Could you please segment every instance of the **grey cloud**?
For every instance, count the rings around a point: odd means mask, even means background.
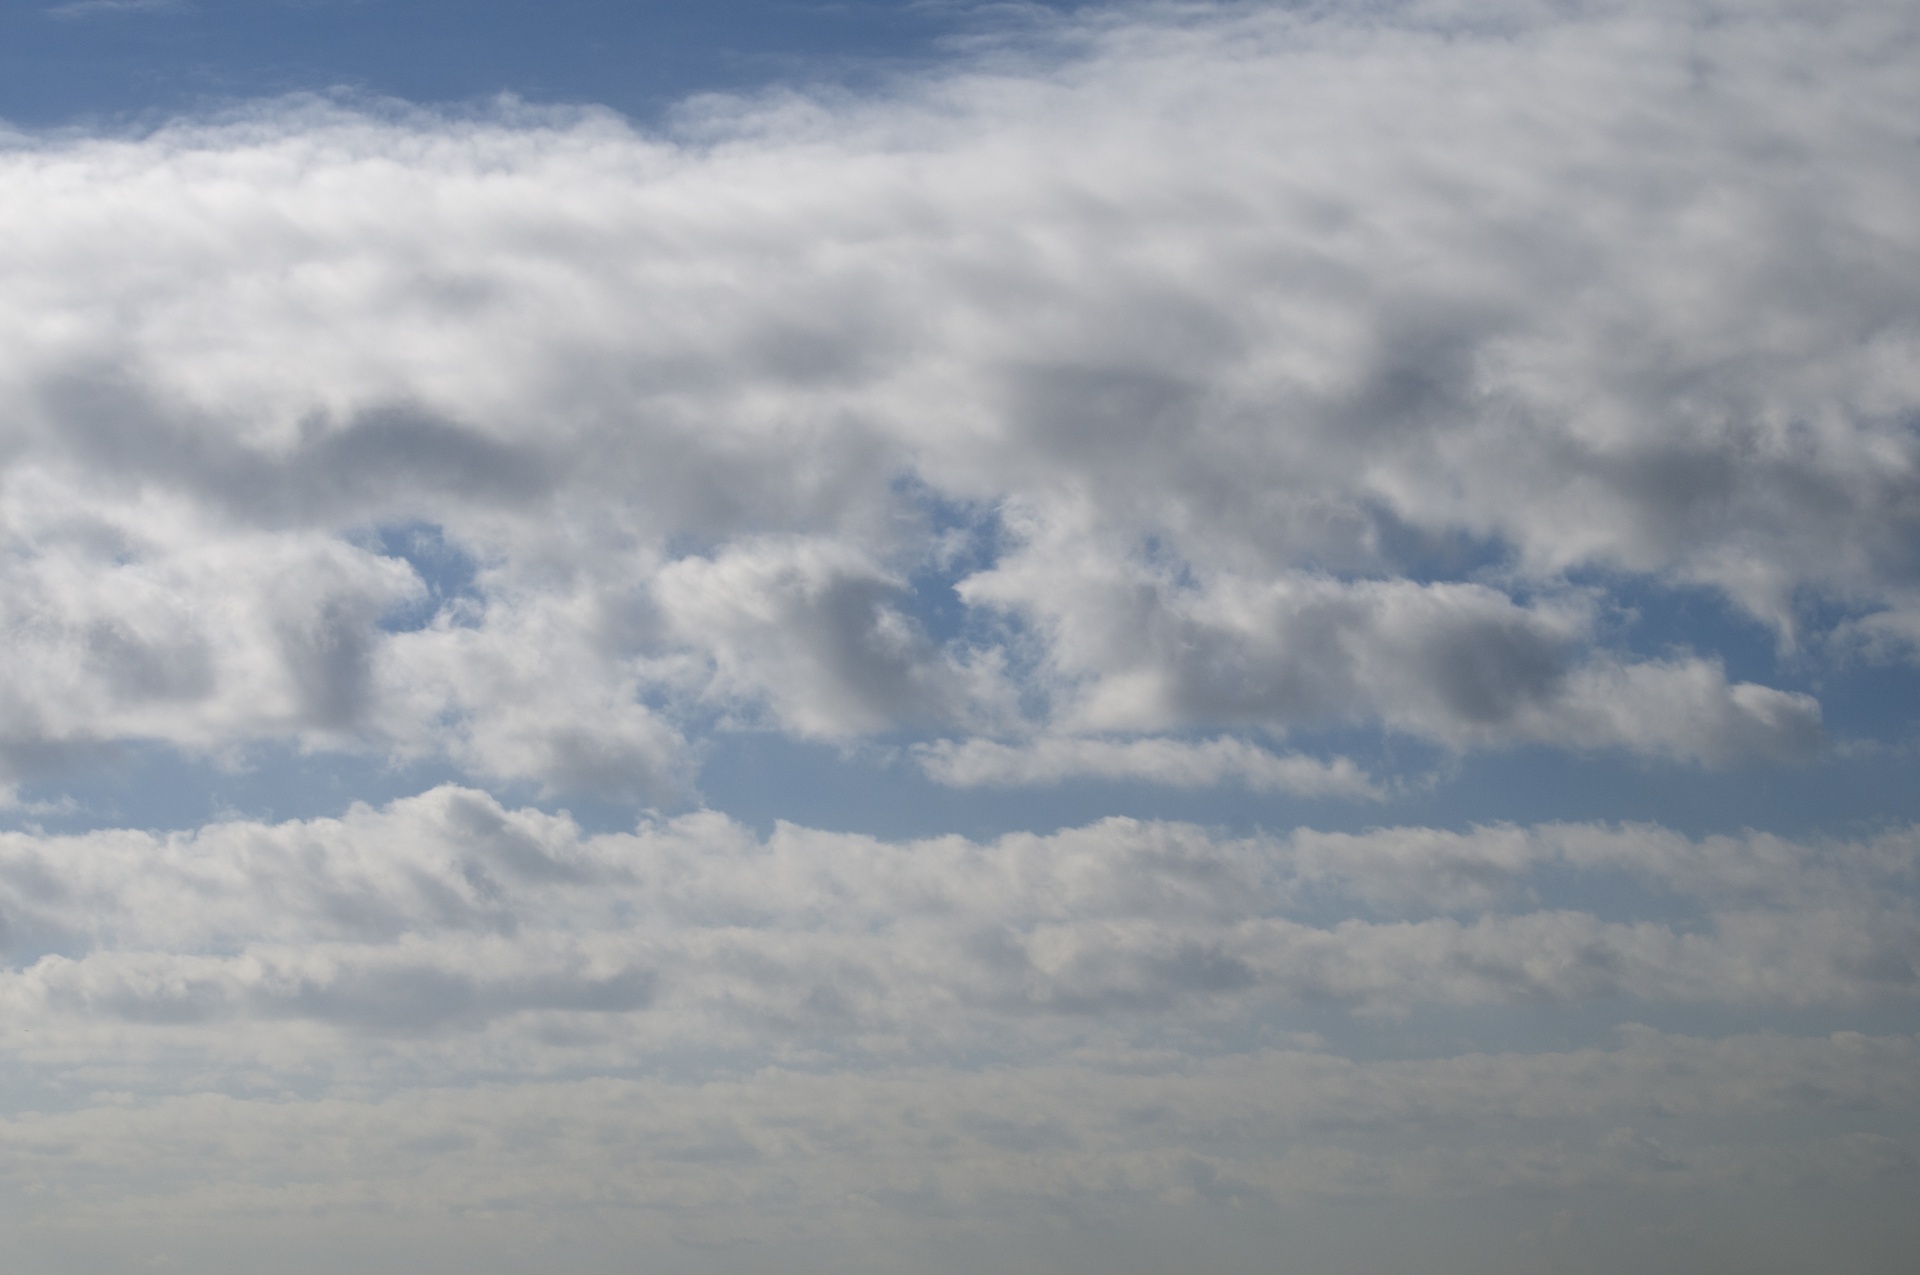
[[[165,644],[148,642],[107,620],[89,627],[85,643],[90,656],[101,668],[105,678],[119,696],[131,699],[197,699],[213,690],[213,669],[207,645],[192,633]]]
[[[662,741],[652,738],[635,739],[584,729],[561,727],[549,731],[537,742],[538,760],[515,771],[543,779],[551,792],[580,793],[615,801],[636,802],[664,796],[670,799],[681,795],[681,784],[670,761],[663,764]]]
[[[219,419],[193,420],[182,408],[162,406],[148,387],[122,369],[100,368],[59,377],[44,390],[52,451],[70,453],[94,479],[132,485],[164,482],[204,499],[215,508],[270,527],[314,523],[330,527],[399,510],[415,511],[423,499],[515,505],[536,501],[556,486],[555,458],[534,440],[501,440],[416,407],[372,404],[337,424],[316,413],[301,419],[292,439],[263,444]]]
[[[493,981],[475,977],[471,972],[436,967],[383,964],[339,971],[327,979],[303,979],[291,986],[254,988],[244,1001],[248,1010],[264,1018],[301,1017],[370,1031],[413,1033],[452,1027],[472,1028],[502,1014],[531,1010],[567,1013],[624,1013],[645,1009],[654,1000],[656,979],[652,971],[633,967],[606,974],[536,975]]]
[[[1546,1223],[1606,1191],[1636,1202],[1629,1215],[1662,1229],[1689,1220],[1717,1245],[1751,1231],[1756,1198],[1788,1212],[1787,1231],[1817,1220],[1893,1217],[1911,1182],[1916,1042],[1910,1037],[1746,1035],[1712,1039],[1631,1029],[1605,1047],[1396,1060],[1348,1060],[1300,1041],[1170,1066],[1162,1055],[1115,1050],[1025,1069],[896,1066],[827,1076],[785,1066],[691,1083],[656,1076],[329,1095],[305,1101],[206,1094],[99,1101],[0,1123],[0,1177],[47,1188],[14,1237],[38,1245],[82,1222],[145,1255],[168,1221],[221,1229],[241,1219],[297,1235],[305,1223],[435,1238],[468,1269],[510,1270],[523,1259],[512,1234],[565,1207],[577,1270],[638,1253],[681,1259],[724,1235],[729,1269],[792,1269],[797,1254],[821,1252],[821,1270],[846,1254],[944,1272],[951,1247],[1018,1244],[1032,1227],[1078,1246],[1118,1234],[1140,1247],[1169,1238],[1256,1264],[1353,1209],[1367,1230],[1404,1226],[1429,1268],[1472,1270],[1485,1251],[1433,1232],[1436,1206],[1521,1249],[1523,1260],[1615,1261],[1639,1249],[1603,1228],[1555,1234]],[[1861,1269],[1899,1270],[1898,1229],[1878,1223]],[[433,1230],[447,1216],[485,1236],[471,1253]],[[1678,1262],[1656,1253],[1649,1269],[1682,1271],[1695,1256],[1692,1244]],[[1824,1214],[1816,1202],[1838,1197],[1873,1209]]]
[[[610,1014],[644,1010],[654,1001],[657,978],[653,970],[632,965],[603,970],[561,962],[559,968],[538,969],[537,964],[515,959],[511,969],[489,968],[491,949],[413,955],[403,943],[396,951],[325,951],[297,957],[265,950],[242,964],[203,959],[159,961],[144,953],[86,961],[46,956],[30,969],[46,1010],[101,1022],[116,1020],[147,1026],[197,1026],[225,1022],[308,1020],[353,1031],[406,1035],[456,1028],[471,1031],[500,1016],[525,1012]]]
[[[801,735],[838,735],[961,717],[994,705],[969,693],[980,684],[951,652],[939,650],[901,606],[903,583],[863,556],[831,543],[756,541],[736,546],[717,559],[689,558],[667,565],[655,577],[653,592],[675,636],[715,659],[714,689],[723,697],[766,698],[783,724]]]
[[[307,720],[324,729],[343,730],[355,727],[370,701],[372,689],[372,633],[378,613],[371,607],[332,600],[322,603],[300,626],[284,629],[282,638],[286,661],[296,680],[301,707]]]
[[[114,747],[111,743],[87,736],[60,738],[50,736],[43,723],[16,708],[6,732],[0,735],[0,775],[9,784],[24,780],[53,779],[113,760]],[[11,801],[13,793],[10,787],[5,790]]]
[[[1498,623],[1459,628],[1430,636],[1420,656],[1442,702],[1466,721],[1478,724],[1498,724],[1511,719],[1524,706],[1547,699],[1560,688],[1568,669],[1563,645],[1517,617]]]
[[[444,493],[483,502],[521,503],[543,496],[555,486],[554,460],[531,442],[501,442],[478,432],[413,411],[388,408],[364,413],[340,429],[315,431],[318,436],[285,462],[286,468],[311,495],[303,502],[338,507],[354,497],[381,499],[383,503],[417,499],[421,493]]]

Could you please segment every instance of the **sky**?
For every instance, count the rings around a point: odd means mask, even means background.
[[[1339,1275],[1346,1272],[1906,1272],[1920,1236],[1920,11],[1898,0],[1356,0],[1315,4],[497,0],[16,0],[0,14],[0,1227],[22,1275],[283,1272]]]

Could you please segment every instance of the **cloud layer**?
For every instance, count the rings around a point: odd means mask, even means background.
[[[1903,6],[1781,6],[1730,16],[1628,6],[1558,17],[1523,6],[1393,10],[1378,23],[1255,7],[1105,12],[1052,31],[1053,54],[1001,52],[867,100],[784,97],[689,104],[674,140],[642,136],[611,117],[502,108],[471,119],[293,101],[131,138],[17,138],[3,167],[5,610],[14,653],[0,691],[0,739],[16,780],[108,740],[155,739],[209,756],[259,740],[449,759],[475,777],[652,801],[689,791],[692,739],[718,721],[828,739],[887,732],[997,740],[1364,725],[1463,749],[1531,742],[1719,764],[1806,757],[1822,736],[1811,698],[1730,678],[1712,650],[1623,651],[1607,579],[1712,590],[1802,648],[1835,639],[1896,655],[1915,623],[1915,284],[1912,25]],[[467,592],[442,598],[393,530],[425,527],[471,567]]]
[[[393,1244],[430,1242],[424,1261],[511,1270],[530,1227],[572,1216],[583,1271],[625,1246],[680,1255],[721,1242],[738,1268],[817,1243],[823,1269],[853,1252],[933,1270],[973,1270],[941,1243],[1016,1243],[1038,1225],[1085,1235],[1153,1215],[1164,1239],[1258,1217],[1216,1256],[1223,1269],[1252,1269],[1286,1211],[1362,1203],[1389,1218],[1439,1200],[1474,1216],[1515,1191],[1537,1201],[1685,1193],[1696,1208],[1831,1187],[1861,1201],[1911,1188],[1920,1097],[1911,1035],[1689,1035],[1604,1025],[1625,1012],[1907,1012],[1920,992],[1920,830],[1806,844],[1760,834],[1692,840],[1654,826],[1543,825],[1234,838],[1186,825],[1116,819],[1054,834],[894,843],[785,825],[765,840],[710,812],[589,837],[568,821],[451,786],[337,820],[222,824],[168,837],[124,831],[0,838],[0,897],[10,961],[0,984],[7,1074],[43,1097],[0,1122],[0,1179],[38,1204],[20,1234],[70,1258],[101,1234],[186,1253],[204,1236],[287,1235],[346,1216]],[[1600,1041],[1576,1048],[1355,1057],[1289,1019],[1396,1023],[1433,1009],[1538,1010],[1601,1008]],[[1533,1257],[1593,1247],[1583,1232],[1554,1235],[1530,1209]],[[505,1227],[497,1249],[469,1254],[444,1229]],[[1894,1238],[1892,1208],[1851,1244],[1863,1261]]]
[[[236,1078],[259,1066],[341,1081],[391,1070],[420,1079],[607,1066],[714,1051],[922,1062],[975,1051],[1036,1058],[1088,1030],[1222,1039],[1297,1005],[1329,1005],[1389,1021],[1419,1008],[1629,1002],[1766,1010],[1907,1005],[1920,993],[1920,835],[1905,829],[1865,841],[1806,844],[1758,834],[1691,841],[1654,826],[1560,825],[1229,838],[1189,825],[1116,819],[1053,834],[893,843],[784,825],[766,841],[713,812],[644,825],[634,834],[585,835],[567,818],[503,808],[482,792],[450,787],[331,821],[223,824],[172,837],[123,831],[0,839],[0,903],[11,966],[1,983],[15,1065],[54,1068],[114,1089],[170,1084],[177,1049]],[[1580,901],[1619,899],[1611,913]]]
[[[1303,9],[1235,4],[1106,7],[1043,18],[878,89],[694,99],[655,133],[599,110],[285,99],[129,134],[8,135],[0,158],[0,780],[13,830],[0,836],[0,1219],[27,1269],[396,1270],[1267,1271],[1282,1250],[1307,1270],[1905,1270],[1919,1138],[1920,831],[1867,800],[1830,836],[1597,821],[1480,822],[1406,813],[1475,750],[1525,749],[1618,786],[1687,771],[1899,756],[1900,703],[1846,716],[1836,674],[1920,652],[1920,47],[1911,4],[1552,5],[1470,1]],[[898,800],[1006,802],[1012,789],[1181,789],[1202,820],[1073,817],[998,836],[873,837],[709,808],[700,768],[746,731],[886,760]],[[66,836],[28,822],[124,746],[222,768],[325,752],[454,783],[308,820],[230,817],[174,831],[121,828],[74,798]],[[1256,826],[1295,797],[1351,801],[1348,831]],[[764,809],[805,780],[772,767]]]

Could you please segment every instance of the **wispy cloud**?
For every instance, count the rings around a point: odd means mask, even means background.
[[[188,12],[193,8],[186,0],[74,0],[50,7],[46,11],[50,16],[69,19],[94,17],[125,13]]]
[[[1140,781],[1180,788],[1208,787],[1235,782],[1255,791],[1281,790],[1307,796],[1378,799],[1384,795],[1380,787],[1348,757],[1321,759],[1298,753],[1278,755],[1239,739],[1223,738],[1193,742],[1163,739],[1116,740],[1052,737],[1012,746],[983,738],[915,745],[914,753],[927,774],[938,782],[955,787],[1051,785],[1075,778]]]

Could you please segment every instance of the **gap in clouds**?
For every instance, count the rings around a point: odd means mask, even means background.
[[[1750,681],[1815,696],[1820,702],[1829,750],[1849,754],[1858,749],[1907,751],[1920,745],[1920,668],[1894,651],[1848,642],[1847,626],[1871,611],[1812,596],[1798,600],[1801,634],[1796,642],[1739,609],[1717,590],[1602,572],[1576,571],[1567,576],[1572,589],[1592,589],[1604,602],[1598,627],[1601,642],[1645,659],[1687,653],[1712,656],[1723,664],[1729,681]]]
[[[1346,829],[1377,823],[1398,807],[1336,794],[1317,798],[1284,792],[1257,792],[1231,780],[1192,790],[1134,779],[1107,781],[1073,777],[1042,786],[952,787],[930,779],[901,740],[846,747],[791,740],[771,732],[729,732],[708,737],[700,778],[703,796],[714,807],[765,833],[778,821],[886,837],[928,836],[951,832],[972,837],[991,837],[1019,830],[1052,830],[1080,825],[1110,814],[1142,818],[1171,818],[1240,831],[1303,825]],[[1340,752],[1371,746],[1370,755],[1382,755],[1378,734],[1357,731],[1312,738],[1307,743]],[[1423,745],[1408,742],[1391,755],[1437,765],[1441,758]]]
[[[896,479],[893,491],[903,499],[902,517],[919,517],[925,525],[918,538],[923,547],[921,558],[908,570],[905,580],[909,611],[936,645],[994,639],[1016,624],[1006,616],[988,615],[968,606],[954,587],[974,573],[991,569],[1008,547],[1008,533],[999,508],[991,502],[955,500],[932,488],[916,473]]]
[[[444,528],[430,522],[416,521],[375,527],[371,547],[382,556],[404,560],[426,588],[422,595],[406,601],[379,621],[385,632],[408,632],[429,626],[444,612],[450,623],[473,625],[473,608],[484,606],[484,596],[476,583],[479,564],[467,550],[447,540]]]
[[[1556,820],[1651,821],[1693,836],[1757,827],[1788,835],[1863,833],[1920,818],[1920,789],[1911,783],[1913,745],[1897,743],[1790,767],[1717,771],[1660,767],[1621,757],[1575,756],[1540,746],[1450,758],[1428,744],[1359,730],[1302,734],[1286,744],[1312,755],[1349,756],[1371,773],[1413,775],[1381,802],[1249,790],[1235,781],[1195,791],[1136,781],[1069,779],[1048,786],[956,789],[930,780],[906,750],[907,740],[838,744],[795,740],[769,730],[713,730],[702,736],[697,800],[766,835],[779,822],[891,838],[957,834],[976,838],[1075,827],[1108,815],[1182,820],[1241,834],[1300,826],[1347,833],[1398,822],[1462,831],[1476,824]],[[395,762],[338,752],[306,753],[271,743],[252,745],[227,764],[187,756],[166,745],[135,742],[100,747],[18,787],[15,803],[0,809],[0,828],[72,833],[111,827],[187,830],[224,818],[290,819],[338,816],[357,801],[379,804],[465,777],[444,759]],[[532,782],[495,782],[490,788],[509,804],[570,813],[589,832],[629,831],[636,807],[579,793],[543,796]],[[1868,677],[1831,679],[1825,694],[1877,711],[1903,727],[1912,674],[1870,669]],[[668,812],[689,808],[685,801],[662,806]]]
[[[135,741],[101,748],[86,767],[72,767],[43,781],[20,784],[13,805],[0,808],[0,828],[66,834],[118,827],[180,832],[231,819],[277,820],[337,817],[357,802],[380,804],[459,779],[460,771],[439,759],[397,763],[381,758],[337,752],[308,754],[278,743],[256,744],[219,760],[186,755],[168,745]],[[634,816],[630,807],[600,812],[591,801],[578,803],[589,812],[604,814],[596,828],[631,828]],[[529,800],[536,796],[532,785],[500,786],[503,798]]]
[[[790,740],[770,732],[729,732],[708,737],[700,781],[705,800],[764,833],[778,820],[885,837],[927,836],[951,831],[974,837],[1076,826],[1109,814],[1180,819],[1239,832],[1300,826],[1351,832],[1384,824],[1415,823],[1459,831],[1478,823],[1564,820],[1653,821],[1694,836],[1758,826],[1790,835],[1868,831],[1920,818],[1920,793],[1905,781],[1914,763],[1909,750],[1892,748],[1786,767],[1719,771],[1649,765],[1632,758],[1602,755],[1571,756],[1559,750],[1526,746],[1453,758],[1423,742],[1355,730],[1302,733],[1286,743],[1311,755],[1347,755],[1371,773],[1413,777],[1380,802],[1250,791],[1233,781],[1198,792],[1137,781],[1066,780],[1049,786],[957,789],[933,782],[900,750],[876,744],[849,748]]]

